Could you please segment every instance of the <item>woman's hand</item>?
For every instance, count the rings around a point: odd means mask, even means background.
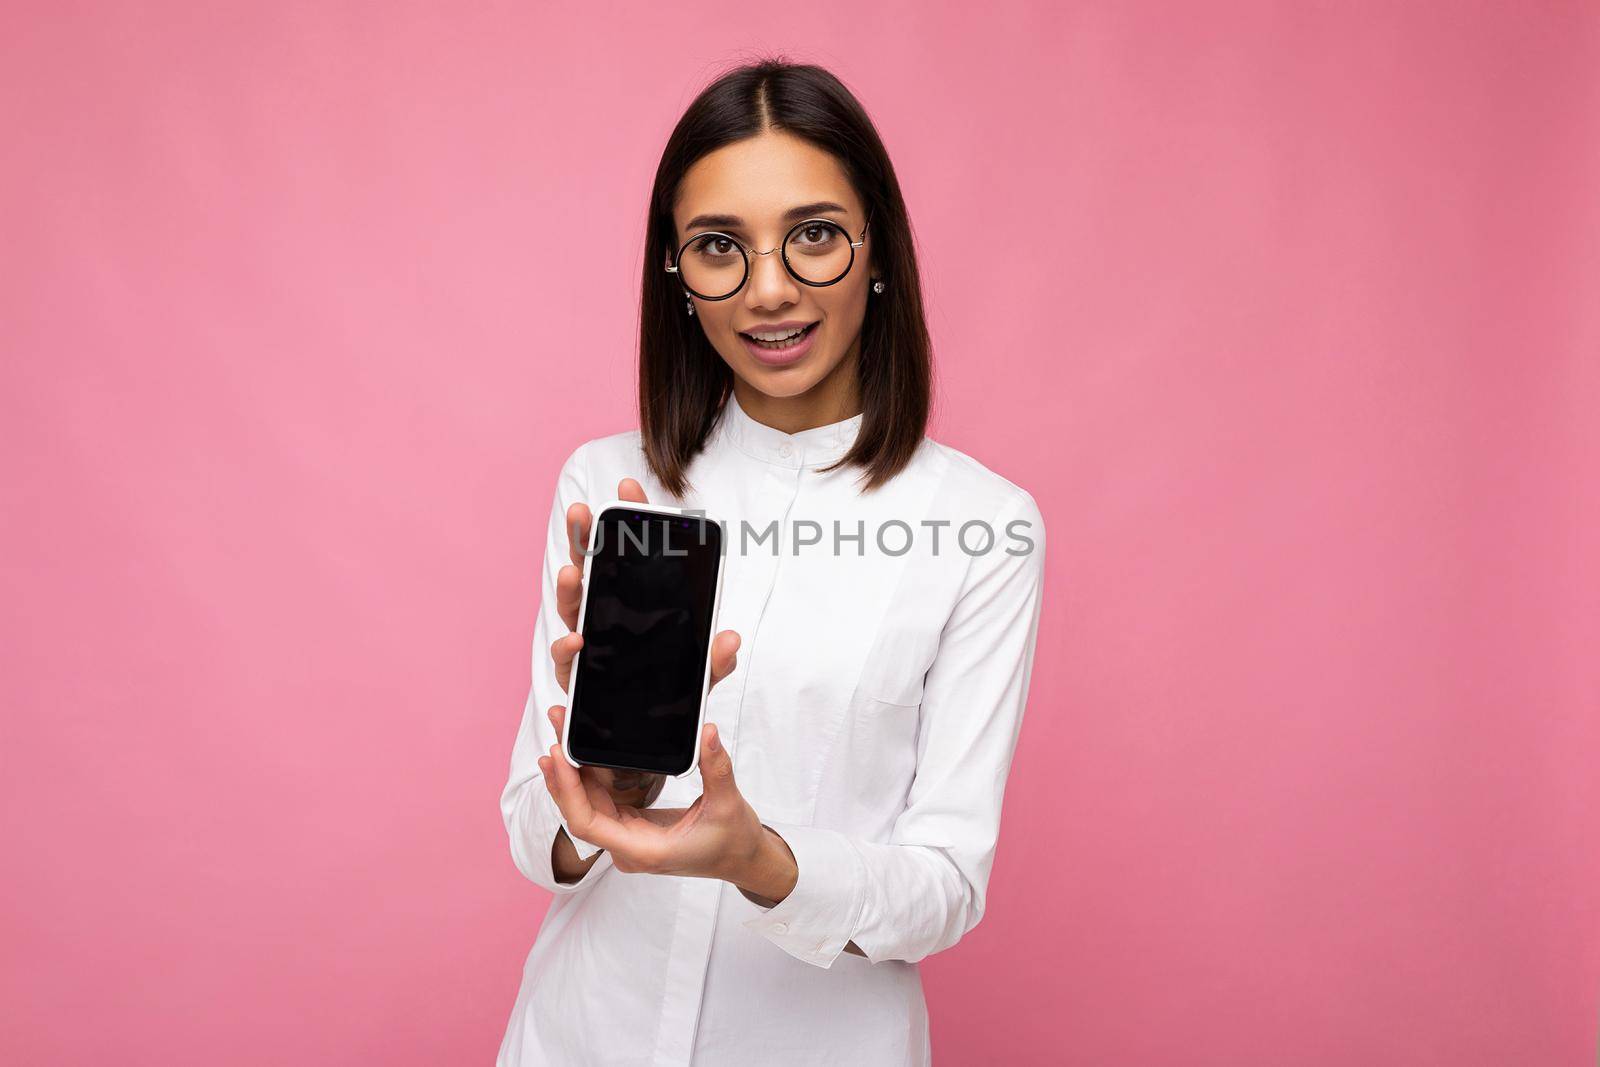
[[[561,751],[566,709],[559,705],[547,709],[558,741],[538,762],[547,786],[572,833],[610,853],[615,868],[625,873],[651,873],[720,878],[767,902],[782,900],[797,882],[797,868],[792,853],[780,835],[764,826],[735,784],[730,755],[721,744],[714,724],[706,724],[700,738],[703,793],[688,809],[649,809],[665,782],[665,776],[585,766],[573,768]],[[569,508],[566,516],[571,564],[562,567],[557,576],[557,608],[569,631],[576,631],[582,592],[582,567],[592,518],[589,507],[580,503]],[[740,641],[738,633],[727,629],[714,636],[711,653],[711,686],[733,671]],[[580,879],[600,854],[581,861],[563,833],[553,846],[553,866],[563,881]],[[572,632],[552,643],[551,651],[560,687],[569,689],[573,658],[582,645],[582,636]],[[646,496],[638,481],[626,477],[619,485],[617,499],[646,503]]]
[[[687,808],[641,810],[633,806],[616,804],[608,790],[579,773],[593,768],[574,768],[564,758],[560,744],[566,709],[555,705],[548,712],[559,740],[538,762],[548,788],[574,834],[610,852],[614,867],[625,873],[648,873],[725,879],[737,885],[772,884],[771,877],[782,866],[774,847],[787,849],[764,825],[737,788],[730,755],[720,743],[715,724],[709,723],[702,729],[699,767],[703,781],[703,794]],[[793,885],[793,857],[787,857],[791,873],[779,895]]]
[[[587,504],[577,503],[569,508],[566,515],[570,562],[558,571],[556,586],[558,613],[570,632],[551,644],[551,654],[558,682],[563,690],[569,690],[573,661],[583,642],[582,636],[576,633],[583,592],[583,564],[592,516]],[[656,800],[665,784],[665,775],[584,766],[576,769],[586,786],[598,787],[608,795],[613,805],[644,809]],[[712,642],[710,683],[712,687],[734,670],[740,638],[736,631],[726,630],[717,634]],[[641,503],[648,503],[642,487],[636,479],[626,478],[619,483],[617,499]]]

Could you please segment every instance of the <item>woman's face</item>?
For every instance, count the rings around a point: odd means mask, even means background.
[[[856,362],[872,272],[872,236],[869,230],[847,274],[835,284],[818,287],[801,283],[786,270],[780,252],[750,256],[749,277],[733,297],[721,300],[693,299],[696,317],[718,353],[745,387],[775,400],[801,397],[827,411],[846,411],[856,400]],[[839,223],[852,241],[859,240],[867,221],[863,205],[834,156],[792,135],[770,131],[710,153],[696,162],[683,178],[674,215],[678,249],[695,234],[713,231],[732,235],[755,253],[778,248],[796,222],[816,217]],[[751,332],[781,332],[788,323],[815,324],[807,336],[789,350],[763,350],[745,335]],[[796,239],[817,241],[826,231],[819,228]]]

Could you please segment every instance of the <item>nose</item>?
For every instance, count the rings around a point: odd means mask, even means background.
[[[766,252],[757,252],[750,255],[751,271],[746,287],[747,308],[776,308],[799,300],[798,285],[788,272],[782,260],[781,249],[774,248]]]

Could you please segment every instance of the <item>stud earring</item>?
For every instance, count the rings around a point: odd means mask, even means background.
[[[882,294],[886,288],[884,282],[880,279],[875,281],[872,286],[872,292]]]

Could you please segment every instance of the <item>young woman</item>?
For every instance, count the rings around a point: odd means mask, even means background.
[[[931,1061],[918,960],[953,945],[982,918],[1005,785],[1023,714],[1042,598],[1044,523],[1031,495],[970,457],[926,437],[931,365],[911,230],[894,170],[860,103],[826,70],[774,61],[738,68],[696,98],[666,145],[653,190],[642,295],[639,429],[586,441],[564,463],[550,517],[531,688],[501,805],[518,869],[555,896],[532,949],[501,1049],[499,1064],[918,1065]],[[590,505],[614,497],[704,509],[728,528],[723,596],[698,771],[680,780],[571,766],[559,746],[571,668]]]

